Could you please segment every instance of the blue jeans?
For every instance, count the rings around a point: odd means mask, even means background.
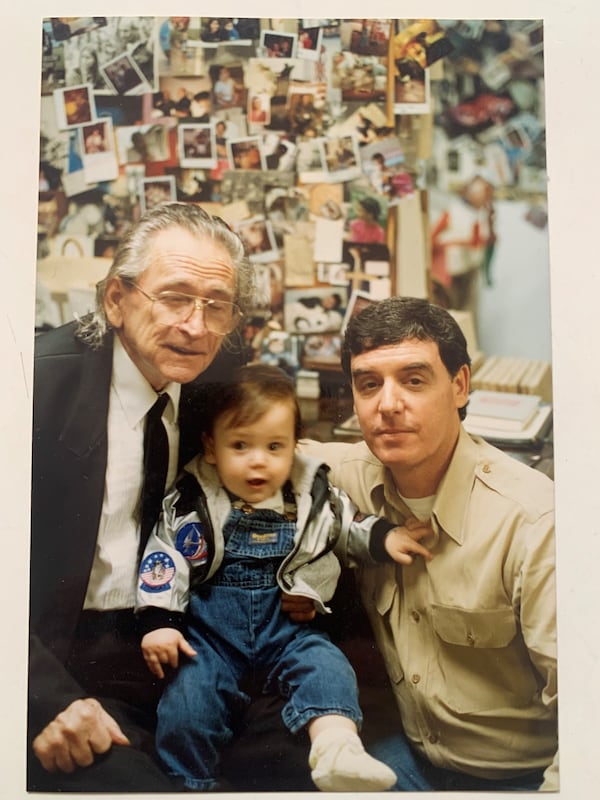
[[[157,745],[169,774],[182,777],[189,789],[212,790],[218,786],[216,777],[220,751],[233,737],[236,719],[251,700],[242,687],[248,682],[260,685],[265,692],[275,689],[286,701],[282,713],[284,723],[292,733],[298,732],[313,718],[329,714],[347,716],[359,726],[362,722],[355,674],[343,653],[332,644],[327,635],[308,626],[294,623],[281,610],[281,590],[276,582],[277,566],[292,546],[295,524],[270,511],[258,511],[249,515],[233,509],[224,527],[226,549],[223,565],[211,581],[192,592],[189,609],[188,639],[198,654],[183,664],[163,695],[158,708]]]
[[[454,771],[433,766],[430,762],[423,758],[412,749],[404,735],[400,733],[386,739],[374,742],[369,747],[370,754],[390,766],[396,773],[398,780],[391,791],[536,791],[543,781],[543,770],[533,771],[520,777],[501,779],[485,779]]]

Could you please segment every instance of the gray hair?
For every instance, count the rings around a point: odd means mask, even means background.
[[[219,217],[210,215],[199,206],[186,203],[173,202],[161,204],[148,212],[124,236],[119,244],[112,264],[107,274],[96,286],[96,307],[92,315],[79,320],[77,336],[95,349],[101,346],[110,326],[105,314],[104,301],[108,283],[114,278],[119,278],[131,285],[150,265],[152,257],[152,242],[156,234],[172,227],[180,227],[199,237],[206,237],[224,248],[231,258],[235,273],[235,301],[243,312],[249,310],[253,303],[255,284],[254,269],[246,257],[241,239]]]

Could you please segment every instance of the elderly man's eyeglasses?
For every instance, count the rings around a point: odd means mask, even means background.
[[[240,308],[234,303],[217,299],[211,299],[183,293],[167,291],[162,292],[155,296],[148,293],[135,283],[132,285],[153,303],[153,315],[156,322],[165,325],[174,325],[187,322],[195,311],[202,310],[205,325],[209,332],[218,335],[226,335],[234,330],[238,323],[242,314]]]

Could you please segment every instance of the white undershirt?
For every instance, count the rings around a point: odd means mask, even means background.
[[[424,522],[430,519],[436,495],[433,495],[421,498],[405,498],[398,490],[398,495],[411,511],[416,519]]]
[[[143,479],[143,440],[146,414],[156,400],[157,394],[128,356],[116,335],[114,339],[112,376],[110,389],[107,429],[108,452],[103,501],[94,559],[84,603],[84,609],[109,610],[133,607],[136,593],[139,533],[138,511]],[[177,415],[181,386],[170,382],[163,391],[170,397],[162,416],[169,442],[169,461],[167,487],[176,477],[179,434]]]

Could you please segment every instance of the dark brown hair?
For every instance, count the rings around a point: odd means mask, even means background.
[[[215,424],[224,415],[228,416],[227,424],[232,426],[252,424],[262,417],[274,403],[288,403],[294,413],[294,434],[297,441],[302,436],[302,421],[293,381],[284,371],[277,367],[260,363],[256,363],[237,368],[227,382],[216,384],[211,387],[205,430],[210,437],[213,433]]]

